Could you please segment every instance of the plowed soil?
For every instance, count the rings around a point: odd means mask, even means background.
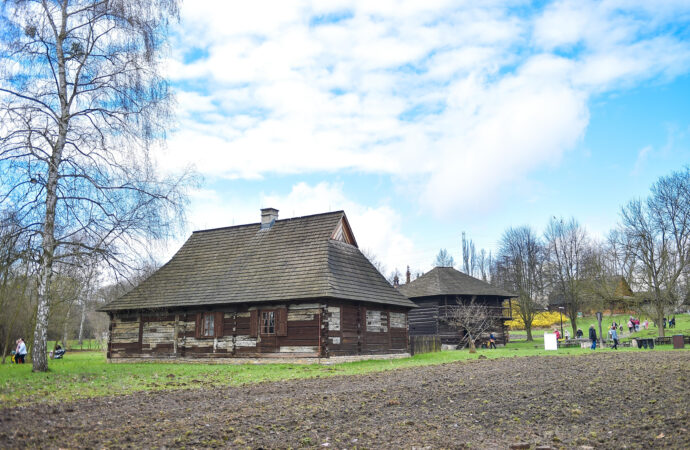
[[[654,351],[630,352],[595,351],[592,355],[573,357],[531,357],[494,360],[487,359],[356,376],[287,381],[221,389],[150,393],[79,401],[56,405],[34,405],[0,410],[0,447],[217,447],[286,448],[290,447],[357,448],[526,448],[544,447],[647,448],[653,447],[690,448],[690,351]]]

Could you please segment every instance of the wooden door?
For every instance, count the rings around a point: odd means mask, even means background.
[[[258,351],[261,353],[273,353],[278,351],[277,340],[276,336],[278,323],[277,324],[278,315],[276,309],[266,310],[260,310],[258,315],[259,323],[259,329],[258,329],[260,341],[258,347]]]

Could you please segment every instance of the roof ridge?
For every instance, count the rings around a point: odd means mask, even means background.
[[[486,295],[507,297],[516,297],[514,294],[502,288],[493,285],[486,281],[465,273],[453,267],[435,267],[415,280],[400,286],[400,290],[410,298],[414,297],[427,296],[456,294],[469,295]]]
[[[344,214],[344,210],[333,211],[324,213],[320,213],[302,216],[293,217],[275,220],[276,223],[281,222],[297,221],[298,220],[330,215],[340,214]],[[196,230],[192,231],[192,234],[230,229],[235,229],[239,228],[246,227],[256,226],[261,224],[261,221],[252,223],[236,225],[220,227],[204,229]]]

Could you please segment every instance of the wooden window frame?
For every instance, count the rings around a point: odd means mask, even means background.
[[[199,334],[201,338],[209,338],[216,337],[215,324],[215,318],[216,314],[213,312],[206,312],[201,314],[201,324],[200,322],[201,329]],[[209,331],[207,324],[208,319],[212,323]]]
[[[195,337],[198,339],[208,339],[222,337],[224,336],[223,329],[224,312],[220,311],[209,311],[205,312],[200,312],[196,314],[196,324]],[[207,320],[208,316],[212,318],[213,326],[212,330],[207,330]]]
[[[277,322],[278,314],[276,309],[272,309],[270,310],[261,310],[259,316],[259,334],[263,336],[277,336]],[[264,318],[264,314],[271,314],[272,322],[272,332],[265,331]]]

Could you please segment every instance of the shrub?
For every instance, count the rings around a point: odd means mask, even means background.
[[[560,324],[561,318],[561,312],[553,312],[545,311],[538,314],[532,322],[532,328],[541,328],[552,327]],[[518,314],[516,306],[513,306],[513,320],[505,322],[510,330],[521,330],[525,329],[524,323],[522,319]],[[563,320],[564,324],[568,320],[567,316],[563,314]]]

